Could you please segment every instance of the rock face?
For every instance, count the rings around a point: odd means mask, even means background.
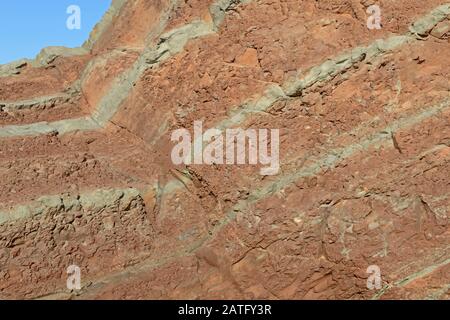
[[[81,49],[45,48],[34,61],[23,60],[0,67],[0,299],[70,298],[75,299],[215,299],[449,299],[450,267],[450,37],[450,3],[445,1],[381,0],[382,26],[378,31],[367,28],[367,9],[375,1],[207,0],[114,0],[111,8]],[[203,165],[175,166],[171,160],[171,133],[177,128],[193,129],[194,121],[202,121],[207,128],[280,128],[280,172],[274,176],[261,176],[257,165]],[[81,290],[67,289],[67,268],[73,264],[81,269]],[[373,270],[379,270],[380,281],[373,282]]]

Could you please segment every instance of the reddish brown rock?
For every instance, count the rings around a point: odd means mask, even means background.
[[[35,59],[0,67],[0,299],[70,299],[449,299],[450,130],[450,68],[447,62],[450,51],[448,32],[450,4],[444,1],[381,1],[382,29],[368,30],[366,10],[374,1],[233,1],[116,0],[82,49],[47,48]],[[173,165],[171,131],[181,128],[192,130],[194,122],[202,120],[205,128],[276,128],[280,130],[280,170],[276,176],[260,176],[260,165]],[[66,286],[68,266],[80,266],[82,289],[71,291]],[[380,269],[381,288],[368,285],[373,267]]]

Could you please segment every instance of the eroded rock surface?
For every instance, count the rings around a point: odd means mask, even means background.
[[[367,1],[227,0],[114,0],[110,9],[81,49],[46,48],[33,60],[22,60],[0,67],[0,283],[0,298],[115,299],[450,299],[450,269],[450,33],[450,2],[437,0]],[[261,177],[258,165],[204,165],[174,166],[171,160],[171,132],[182,127],[191,130],[198,119],[209,128],[280,128],[280,173]],[[382,8],[382,27],[378,31],[367,28],[367,8],[376,3]],[[81,268],[82,290],[66,289],[67,268],[74,264]],[[367,285],[371,265],[381,270],[381,287],[373,288]]]

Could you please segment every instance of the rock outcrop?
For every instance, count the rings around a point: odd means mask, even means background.
[[[382,29],[368,30],[365,11],[374,1],[208,0],[116,0],[81,49],[46,48],[33,60],[22,60],[0,67],[0,299],[215,299],[448,299],[450,278],[450,63],[450,2],[435,0],[378,1],[382,11]],[[260,176],[258,165],[203,165],[175,166],[171,160],[171,131],[181,128],[191,130],[198,119],[209,128],[280,128],[280,172],[273,176]],[[67,268],[73,264],[81,268],[82,289],[73,291],[66,288]],[[381,272],[381,288],[367,286],[369,266],[377,266]]]

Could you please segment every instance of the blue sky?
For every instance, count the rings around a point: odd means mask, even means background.
[[[99,21],[110,5],[112,0],[0,0],[0,64],[6,63],[23,58],[34,58],[44,46],[59,46],[76,47],[81,45],[88,37],[90,32],[95,24]],[[69,30],[65,24],[70,16],[67,12],[67,8],[72,5],[76,5],[80,7],[81,29]]]

